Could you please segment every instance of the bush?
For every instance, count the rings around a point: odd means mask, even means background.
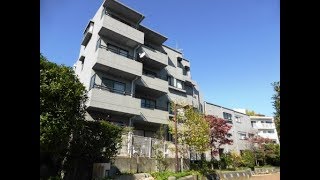
[[[220,156],[220,165],[221,169],[226,169],[230,166],[232,165],[231,154],[230,152],[226,153],[225,153]]]
[[[232,151],[230,155],[230,156],[232,163],[233,168],[235,168],[235,169],[239,167],[243,164],[242,162],[242,158],[240,154],[236,152]]]
[[[266,152],[266,163],[273,166],[280,166],[280,148],[279,144],[275,144],[271,143],[270,144],[266,144],[265,148]]]
[[[190,175],[195,175],[195,174],[199,175],[200,173],[196,171],[189,171],[177,172],[177,173],[169,171],[166,171],[162,172],[154,172],[150,174],[154,177],[155,180],[166,180],[169,178],[167,177],[173,176],[177,178],[177,179],[183,177]]]
[[[253,151],[249,150],[244,150],[242,155],[243,165],[243,166],[248,167],[252,169],[255,165],[255,157]]]

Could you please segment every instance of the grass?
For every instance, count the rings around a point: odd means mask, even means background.
[[[155,172],[151,173],[152,177],[154,177],[155,180],[166,180],[169,178],[167,177],[173,176],[177,178],[177,179],[183,177],[190,175],[194,175],[198,174],[199,175],[200,173],[196,171],[185,171],[176,173],[174,172],[169,171],[165,171],[163,172]]]

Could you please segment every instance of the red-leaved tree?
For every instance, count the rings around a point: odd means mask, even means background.
[[[259,162],[257,161],[263,162],[261,163],[265,164],[266,150],[265,145],[272,142],[272,140],[268,138],[264,138],[258,135],[257,135],[253,137],[248,139],[249,142],[251,147],[250,148],[253,152],[255,156],[255,161],[256,165],[259,165]]]
[[[227,144],[231,145],[233,142],[233,140],[228,138],[228,133],[232,126],[228,124],[227,123],[224,119],[220,118],[210,115],[206,115],[205,118],[208,121],[210,130],[210,139],[211,153],[212,157],[218,154],[219,152],[219,148],[223,145]]]

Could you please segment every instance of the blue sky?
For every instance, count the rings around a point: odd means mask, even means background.
[[[280,80],[280,4],[279,0],[203,0],[199,1],[179,0],[163,0],[159,1],[141,0],[121,0],[119,1],[140,12],[146,16],[142,24],[168,37],[166,45],[183,49],[184,58],[190,60],[192,79],[197,81],[206,101],[230,108],[246,108],[270,116],[274,111],[271,98],[274,92],[271,83]],[[48,59],[57,63],[72,66],[78,57],[84,29],[88,22],[93,16],[98,8],[102,4],[102,0],[40,0],[40,50]]]

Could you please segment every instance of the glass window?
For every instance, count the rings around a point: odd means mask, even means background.
[[[268,130],[268,133],[274,133],[274,130]]]
[[[232,120],[232,115],[228,113],[224,112],[223,111],[223,115],[224,119],[228,120]]]
[[[173,77],[171,76],[166,77],[168,78],[168,84],[172,86],[174,85],[173,81]]]
[[[241,132],[237,133],[239,134],[240,139],[246,139],[246,133]]]
[[[180,89],[183,89],[182,85],[182,81],[177,79],[176,80],[176,87]]]
[[[157,103],[153,100],[147,99],[141,99],[141,106],[147,108],[155,108],[156,104]]]
[[[103,78],[102,81],[102,85],[111,89],[113,89],[113,81],[112,80]]]
[[[114,90],[120,92],[124,92],[125,90],[125,84],[117,82],[114,82]]]

